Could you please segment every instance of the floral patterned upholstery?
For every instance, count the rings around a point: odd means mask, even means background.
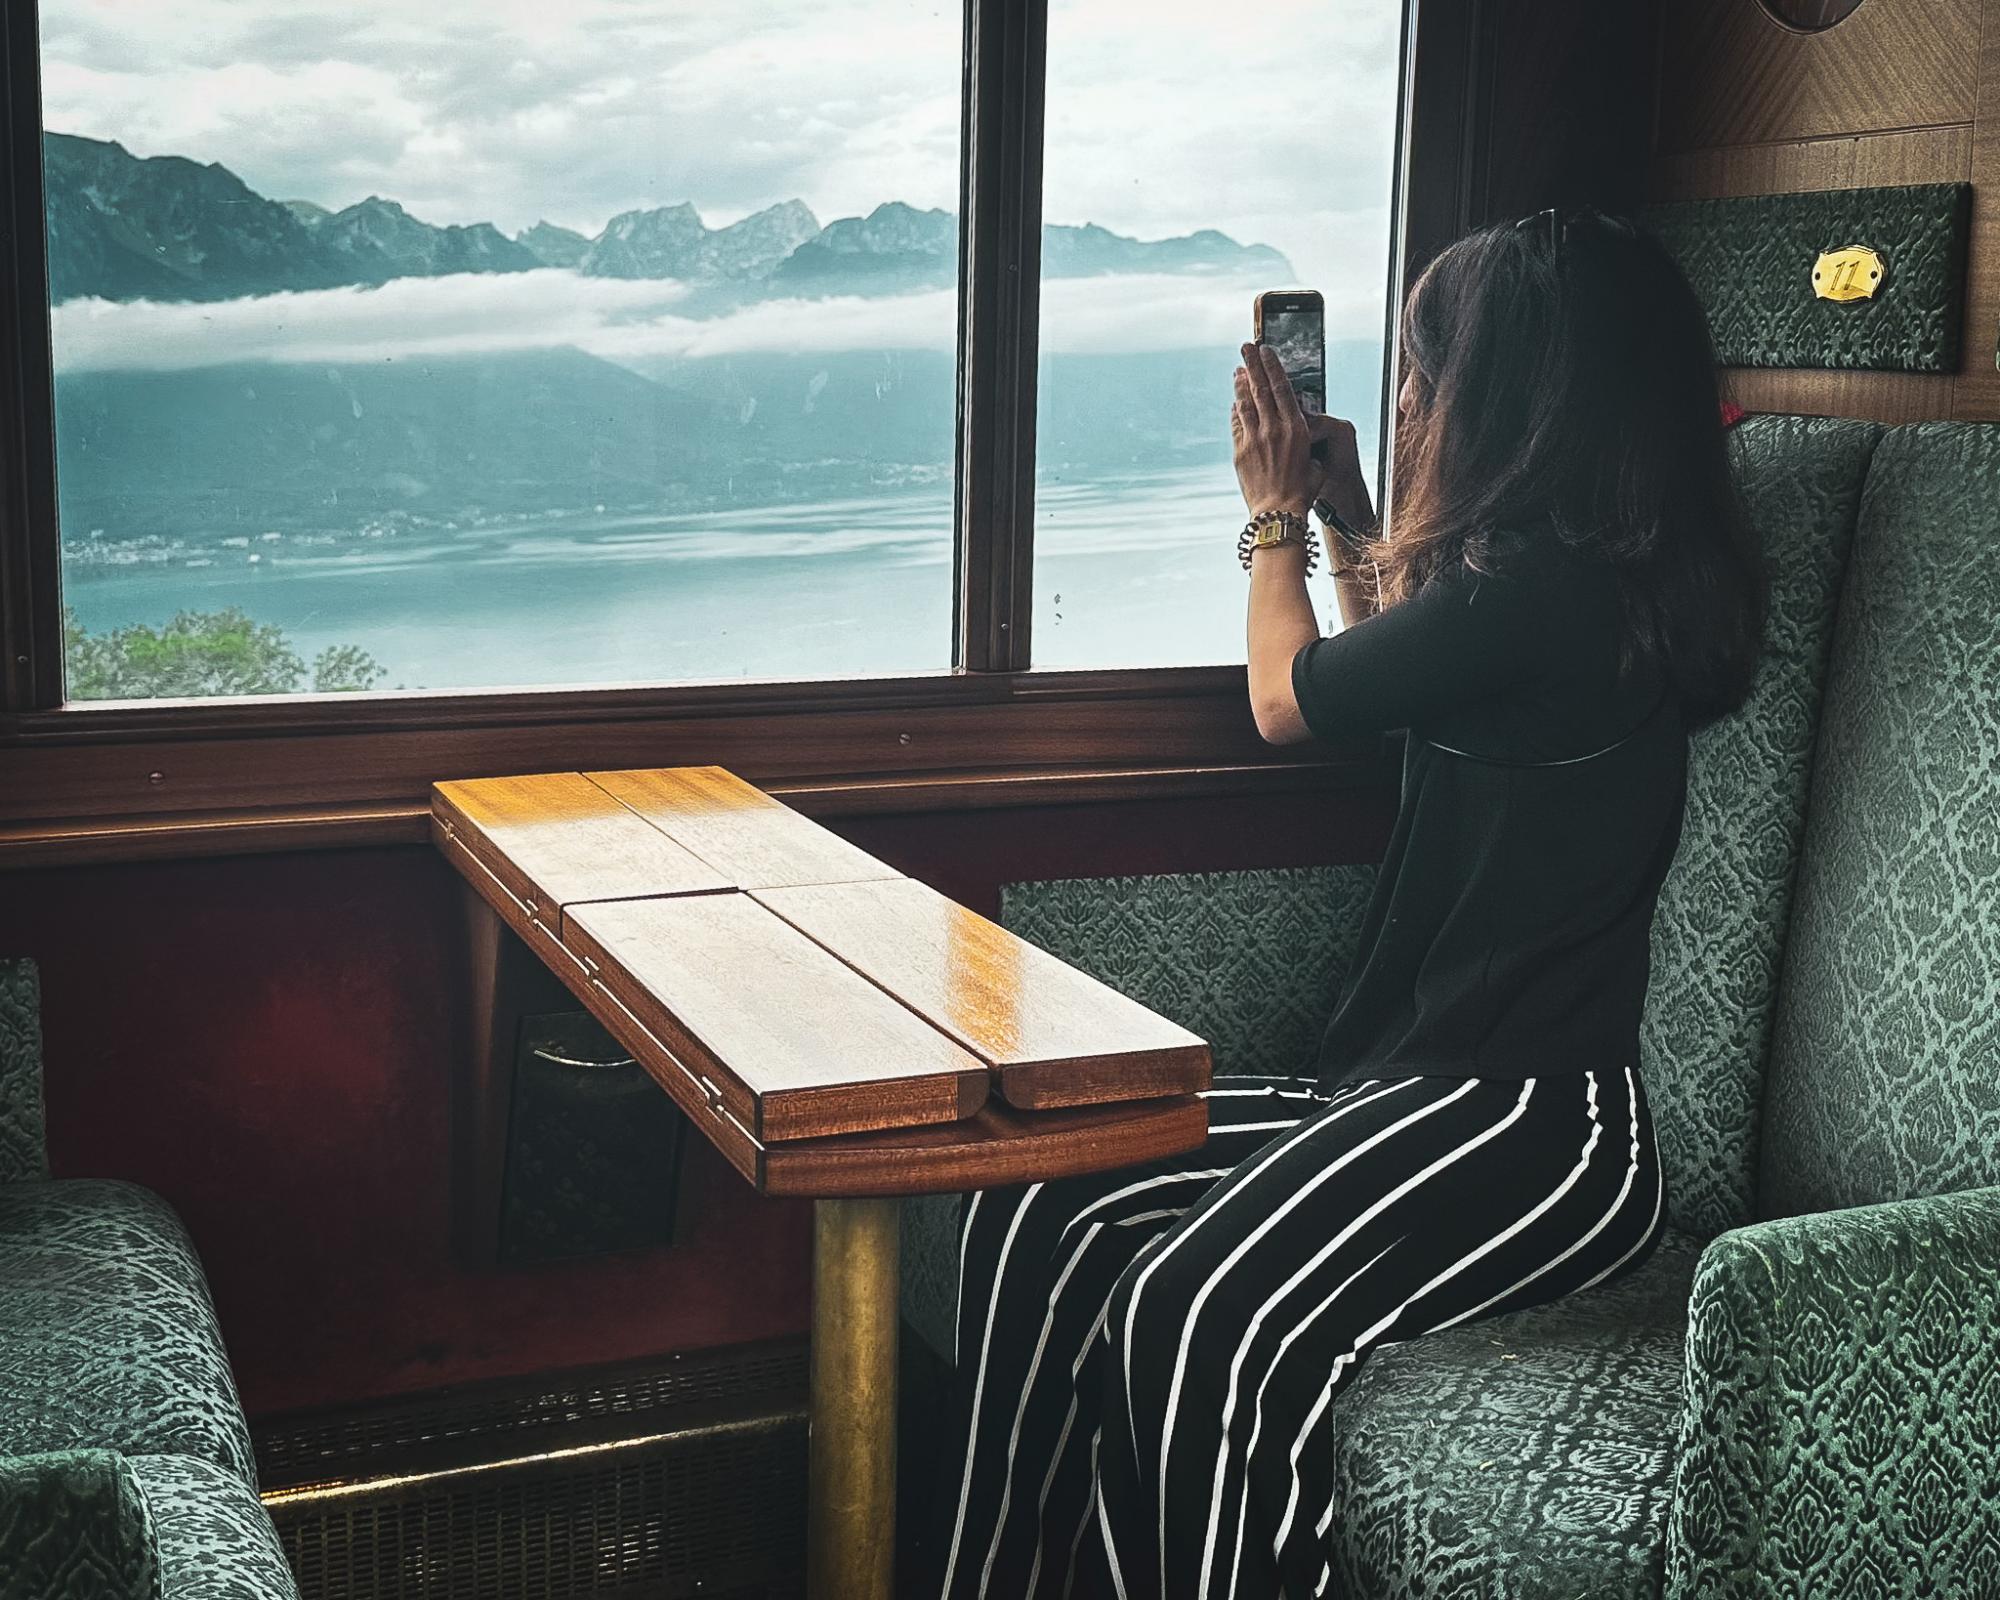
[[[128,1462],[108,1449],[0,1457],[0,1600],[151,1600],[155,1592],[154,1528],[148,1506]]]
[[[1786,960],[1763,1149],[1762,1205],[1766,1214],[1788,1214],[2000,1183],[2000,541],[2000,425],[1930,423],[1895,429],[1877,450],[1863,503],[1815,767],[1806,852]]]
[[[24,959],[0,960],[0,1183],[46,1176],[40,1030],[37,973],[33,963]]]
[[[180,1453],[211,1460],[249,1485],[255,1480],[249,1439],[200,1267],[178,1219],[160,1198],[132,1184],[83,1179],[17,1183],[0,1187],[0,1394],[0,1452],[21,1454],[102,1446],[132,1453]]]
[[[1865,472],[1882,430],[1874,424],[1802,417],[1758,417],[1746,421],[1732,433],[1740,485],[1764,544],[1772,588],[1764,655],[1750,701],[1739,712],[1700,731],[1691,742],[1686,820],[1675,861],[1661,892],[1652,931],[1651,979],[1641,1033],[1641,1066],[1655,1112],[1672,1224],[1705,1238],[1752,1220],[1758,1134],[1778,978],[1804,825],[1813,747],[1839,595]]]
[[[1002,888],[1002,920],[1010,929],[1200,1035],[1210,1043],[1218,1074],[1286,1075],[1311,1071],[1321,1035],[1336,1008],[1376,877],[1374,864],[1346,866],[1017,883]]]
[[[129,1462],[149,1506],[156,1533],[159,1578],[157,1600],[298,1600],[298,1592],[276,1531],[256,1493],[238,1477],[207,1461],[188,1456],[138,1455]]]
[[[1682,1407],[1682,1333],[1700,1242],[1669,1231],[1642,1266],[1615,1283],[1544,1306],[1381,1349],[1364,1365],[1336,1408],[1336,1494],[1331,1525],[1341,1595],[1432,1600],[1632,1600],[1657,1595],[1677,1429]]]
[[[1935,423],[1893,430],[1877,450],[1864,495],[1815,759],[1806,841],[1780,990],[1762,1149],[1761,1207],[1777,1218],[1724,1236],[1709,1249],[1696,1282],[1688,1364],[1689,1400],[1669,1543],[1669,1592],[1675,1596],[2000,1594],[2000,1205],[2000,1077],[2000,578],[1994,567],[1993,529],[2000,524],[2000,427]]]
[[[1987,1190],[1764,1222],[1723,1237],[1704,1256],[1695,1284],[1688,1347],[1688,1391],[1669,1544],[1669,1594],[1718,1600],[1760,1600],[1764,1596],[1993,1596],[2000,1590],[2000,1301],[2000,1190]]]

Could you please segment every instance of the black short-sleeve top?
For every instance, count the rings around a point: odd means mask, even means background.
[[[1646,661],[1620,681],[1617,666],[1622,625],[1614,570],[1547,537],[1522,543],[1492,576],[1460,568],[1433,578],[1409,599],[1300,649],[1292,665],[1293,688],[1306,726],[1323,739],[1407,728],[1400,808],[1339,1005],[1324,1034],[1316,1069],[1323,1083],[1412,1074],[1513,1078],[1636,1065],[1655,900],[1680,840],[1686,791],[1687,737],[1678,700],[1658,666]]]

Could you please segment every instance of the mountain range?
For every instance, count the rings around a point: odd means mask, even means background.
[[[957,273],[958,223],[952,212],[886,201],[867,214],[820,223],[804,201],[788,200],[712,229],[689,202],[614,215],[594,237],[544,221],[510,238],[490,223],[441,226],[421,221],[393,200],[374,195],[342,209],[260,195],[226,167],[172,155],[138,158],[117,143],[52,132],[43,136],[51,300],[93,297],[115,300],[213,301],[282,291],[379,284],[396,278],[557,267],[609,278],[683,280],[706,289],[687,309],[695,313],[775,295],[883,294],[952,284]],[[1055,278],[1120,272],[1255,271],[1275,282],[1291,281],[1290,263],[1270,246],[1241,244],[1214,230],[1148,242],[1089,224],[1043,228],[1044,274]]]
[[[248,561],[245,541],[296,540],[287,550],[350,550],[396,526],[454,529],[608,509],[617,514],[821,500],[947,483],[955,445],[956,356],[949,350],[870,348],[604,359],[575,348],[550,348],[342,362],[272,360],[174,370],[58,366],[55,390],[61,527],[70,558],[109,570],[174,549],[205,561]],[[52,298],[201,302],[446,275],[557,270],[606,279],[672,279],[690,285],[674,310],[695,317],[764,299],[948,288],[957,276],[959,237],[953,214],[894,201],[824,223],[796,198],[714,228],[688,203],[619,213],[592,236],[542,220],[510,237],[488,222],[438,227],[379,195],[339,209],[261,195],[225,167],[172,156],[137,158],[117,143],[48,133],[44,160]],[[1036,458],[1047,481],[1066,484],[1227,457],[1226,399],[1234,349],[1042,355]],[[1148,242],[1091,225],[1043,229],[1044,269],[1051,278],[1139,272],[1256,275],[1272,285],[1293,281],[1284,256],[1211,230]],[[1364,417],[1379,404],[1379,350],[1364,341],[1328,350],[1332,405]]]

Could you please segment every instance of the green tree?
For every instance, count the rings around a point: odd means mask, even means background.
[[[181,612],[160,629],[138,624],[96,635],[84,629],[67,610],[64,619],[68,695],[75,700],[262,695],[302,692],[353,692],[374,687],[387,673],[364,651],[352,646],[329,647],[316,658],[310,673],[279,627],[254,622],[239,607],[215,612]]]

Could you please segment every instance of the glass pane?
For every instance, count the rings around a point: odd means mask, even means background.
[[[1140,4],[1135,0],[1051,0],[1041,304],[1033,658],[1037,668],[1242,662],[1245,585],[1234,542],[1248,515],[1234,475],[1228,420],[1239,344],[1252,336],[1252,300],[1261,289],[1311,287],[1325,296],[1328,409],[1355,422],[1371,486],[1378,443],[1402,0],[1280,0],[1251,7]],[[1323,618],[1333,611],[1332,583],[1321,574],[1312,587]]]
[[[803,677],[945,669],[949,656],[961,14],[927,0],[778,0],[743,8],[691,0],[307,0],[44,0],[41,7],[60,510],[72,698]]]

